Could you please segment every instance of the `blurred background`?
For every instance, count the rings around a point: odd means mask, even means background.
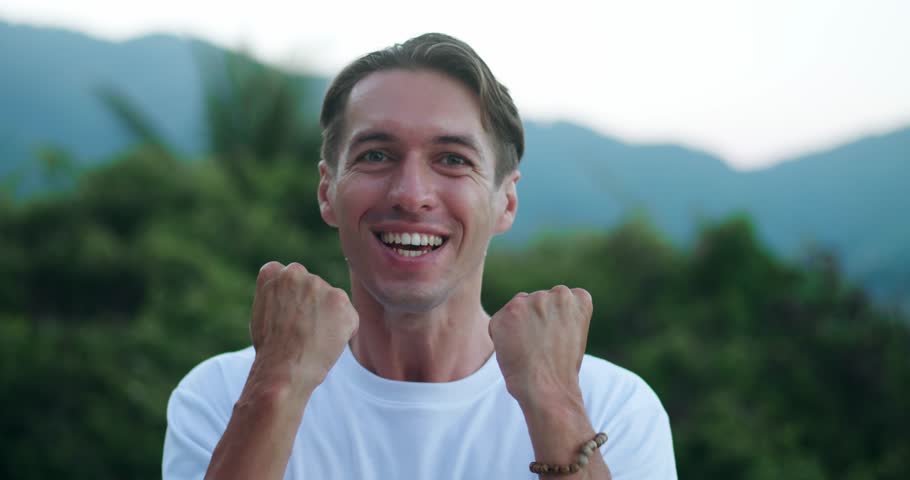
[[[0,412],[0,478],[159,478],[167,398],[182,376],[206,357],[248,346],[248,320],[257,269],[268,260],[299,261],[337,286],[349,282],[334,232],[321,223],[315,199],[320,99],[333,74],[354,57],[428,31],[444,31],[470,43],[511,90],[526,123],[527,154],[521,164],[520,207],[515,229],[494,241],[488,260],[483,296],[487,311],[494,312],[515,293],[565,284],[587,287],[596,301],[588,351],[635,371],[655,388],[671,417],[680,478],[787,479],[905,479],[910,471],[910,183],[910,28],[910,1],[624,2],[473,2],[298,3],[141,2],[6,0],[0,7]]]

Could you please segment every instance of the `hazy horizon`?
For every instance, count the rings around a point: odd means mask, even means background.
[[[444,31],[470,42],[512,92],[524,117],[539,121],[570,121],[631,143],[675,143],[714,154],[738,170],[760,169],[799,155],[822,150],[868,135],[883,134],[910,124],[910,63],[900,62],[902,46],[910,44],[910,30],[901,26],[910,16],[910,2],[893,1],[720,2],[700,1],[685,5],[650,1],[629,5],[594,5],[590,2],[562,1],[558,11],[529,6],[519,7],[526,20],[507,22],[517,7],[499,4],[465,4],[441,17],[426,7],[408,12],[406,0],[377,5],[281,5],[267,0],[241,6],[196,2],[135,2],[129,5],[93,0],[73,5],[46,1],[9,0],[0,7],[0,18],[14,23],[71,29],[104,39],[120,41],[153,33],[191,35],[227,48],[244,47],[266,62],[330,77],[356,56],[426,31]],[[347,14],[357,8],[364,10],[359,16]],[[311,21],[316,16],[334,21]],[[572,15],[562,23],[559,14]]]

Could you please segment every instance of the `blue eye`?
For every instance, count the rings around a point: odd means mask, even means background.
[[[378,163],[382,162],[387,159],[386,155],[380,151],[371,150],[367,152],[362,158],[369,163]]]
[[[443,163],[447,166],[460,166],[469,165],[468,161],[462,157],[452,154],[447,154],[443,159]]]

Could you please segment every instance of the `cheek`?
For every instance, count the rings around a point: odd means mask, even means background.
[[[339,183],[336,189],[336,214],[341,217],[338,220],[345,223],[356,223],[369,209],[378,204],[385,195],[385,191],[380,182],[371,182],[360,179],[350,178]]]
[[[487,228],[491,221],[493,208],[494,196],[489,188],[471,179],[465,179],[461,181],[451,182],[441,192],[447,200],[446,204],[451,211],[470,234],[474,234],[474,230]]]

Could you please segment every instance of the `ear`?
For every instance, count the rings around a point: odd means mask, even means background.
[[[495,227],[495,233],[500,234],[509,230],[513,224],[517,213],[518,203],[518,198],[516,185],[520,177],[520,172],[516,170],[506,176],[499,188],[500,192],[496,195],[504,197],[504,200],[501,205]]]
[[[332,204],[334,196],[334,174],[330,166],[324,160],[320,160],[318,168],[319,168],[320,179],[317,193],[321,216],[328,225],[333,227],[337,227],[335,215]]]

